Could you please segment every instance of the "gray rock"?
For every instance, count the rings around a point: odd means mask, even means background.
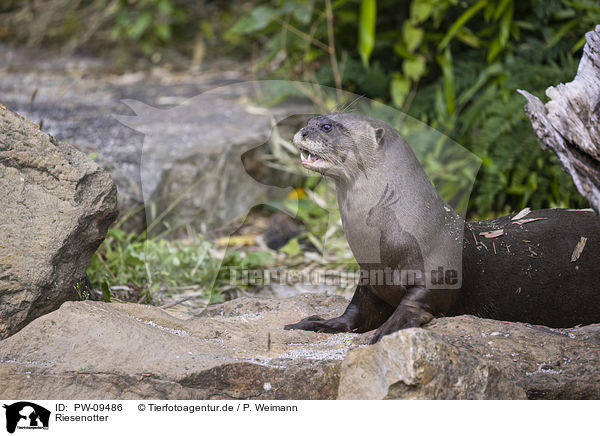
[[[116,187],[109,175],[94,162],[70,145],[58,142],[51,136],[41,131],[38,126],[0,105],[0,209],[0,339],[16,332],[32,320],[59,307],[64,301],[77,299],[90,258],[106,235],[106,231],[117,215]]]
[[[461,316],[454,318],[440,318],[431,323],[428,328],[443,335],[446,341],[459,349],[473,353],[500,368],[511,381],[526,390],[528,399],[600,399],[600,323],[565,329],[557,329],[543,326],[520,323],[504,322],[470,316]]]
[[[58,310],[34,321],[17,334],[0,342],[0,397],[8,399],[27,398],[52,399],[233,399],[438,398],[504,399],[541,398],[600,398],[600,377],[599,362],[600,324],[571,329],[556,329],[463,316],[436,320],[424,329],[409,329],[390,335],[374,346],[366,345],[372,334],[330,334],[283,330],[284,325],[313,314],[330,317],[340,313],[348,302],[343,298],[318,295],[303,295],[283,300],[239,299],[210,307],[199,317],[144,305],[89,302],[67,302]]]
[[[400,331],[384,338],[373,346],[352,351],[343,362],[339,391],[339,399],[527,399],[524,390],[512,382],[499,368],[473,353],[462,350],[447,344],[443,335],[417,328]]]
[[[62,141],[68,141],[87,153],[93,153],[97,162],[111,174],[118,187],[119,204],[123,213],[142,209],[124,222],[125,230],[139,231],[159,216],[173,228],[182,228],[189,223],[195,231],[202,225],[219,225],[246,212],[266,197],[273,198],[268,191],[286,195],[283,190],[263,185],[246,172],[241,160],[243,153],[264,143],[271,134],[271,114],[280,119],[297,112],[315,112],[312,107],[298,101],[262,112],[252,107],[250,96],[256,92],[252,85],[236,84],[249,77],[241,67],[234,71],[213,70],[200,73],[177,73],[159,69],[145,72],[119,73],[114,67],[99,60],[73,56],[54,57],[42,52],[0,45],[0,101],[8,107],[43,125],[43,129]]]
[[[253,179],[245,170],[241,158],[243,153],[264,143],[269,137],[271,129],[268,117],[249,113],[239,101],[242,96],[248,93],[247,86],[240,85],[201,94],[178,106],[168,109],[158,109],[134,100],[124,101],[136,112],[136,116],[121,116],[117,117],[123,124],[145,135],[141,159],[141,190],[147,206],[155,202],[155,212],[148,208],[147,218],[149,224],[159,216],[172,227],[190,225],[196,230],[200,230],[199,224],[215,224],[227,222],[246,213],[264,197],[268,187]],[[286,195],[282,188],[280,195]]]
[[[568,329],[561,329],[484,319],[465,315],[457,317],[436,319],[424,329],[407,329],[383,338],[382,342],[373,346],[350,352],[343,363],[339,390],[340,398],[463,399],[505,399],[509,398],[550,399],[600,399],[600,324]]]
[[[297,298],[285,300],[264,300],[243,298],[212,307],[200,318],[154,307],[134,304],[111,304],[96,302],[67,302],[57,311],[35,320],[20,332],[0,343],[0,398],[49,398],[126,399],[143,398],[166,399],[332,399],[336,397],[340,364],[349,347],[362,338],[354,334],[330,335],[283,330],[283,325],[319,309],[329,316],[346,303],[342,297]]]

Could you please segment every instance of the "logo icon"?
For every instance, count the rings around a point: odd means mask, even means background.
[[[2,405],[6,410],[6,428],[9,433],[14,433],[17,428],[22,429],[48,429],[49,421],[51,412],[45,408],[34,403],[22,401],[23,402],[17,402],[10,405]]]

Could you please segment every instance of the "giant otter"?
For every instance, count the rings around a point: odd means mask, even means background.
[[[334,179],[344,231],[350,247],[361,269],[361,278],[351,301],[342,315],[328,320],[312,316],[284,328],[322,332],[365,332],[377,329],[371,341],[376,342],[383,336],[404,328],[420,326],[437,316],[468,314],[495,319],[563,327],[600,322],[600,278],[597,260],[600,253],[600,219],[592,212],[555,209],[531,212],[524,220],[512,220],[510,216],[477,223],[465,223],[439,195],[403,137],[390,124],[356,113],[337,113],[313,117],[294,137],[294,143],[300,151],[302,166]],[[574,261],[571,253],[582,240],[586,245]],[[405,271],[418,273],[406,276]]]

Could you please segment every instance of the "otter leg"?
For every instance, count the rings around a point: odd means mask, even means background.
[[[407,290],[407,293],[391,316],[378,328],[371,341],[371,345],[377,342],[384,336],[402,329],[421,326],[434,318],[433,314],[439,311],[439,300],[446,300],[444,293],[449,293],[445,290],[438,290],[434,291],[421,287],[412,287]]]
[[[283,329],[290,330],[304,330],[329,333],[348,332],[357,332],[362,333],[379,327],[393,313],[394,308],[381,300],[372,293],[366,285],[358,285],[351,301],[342,315],[338,317],[326,320],[318,316],[311,316],[300,321],[298,323],[286,325]]]

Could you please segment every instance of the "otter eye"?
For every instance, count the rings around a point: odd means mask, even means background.
[[[327,123],[320,126],[323,131],[326,132],[330,132],[332,129],[332,125],[328,123]]]

